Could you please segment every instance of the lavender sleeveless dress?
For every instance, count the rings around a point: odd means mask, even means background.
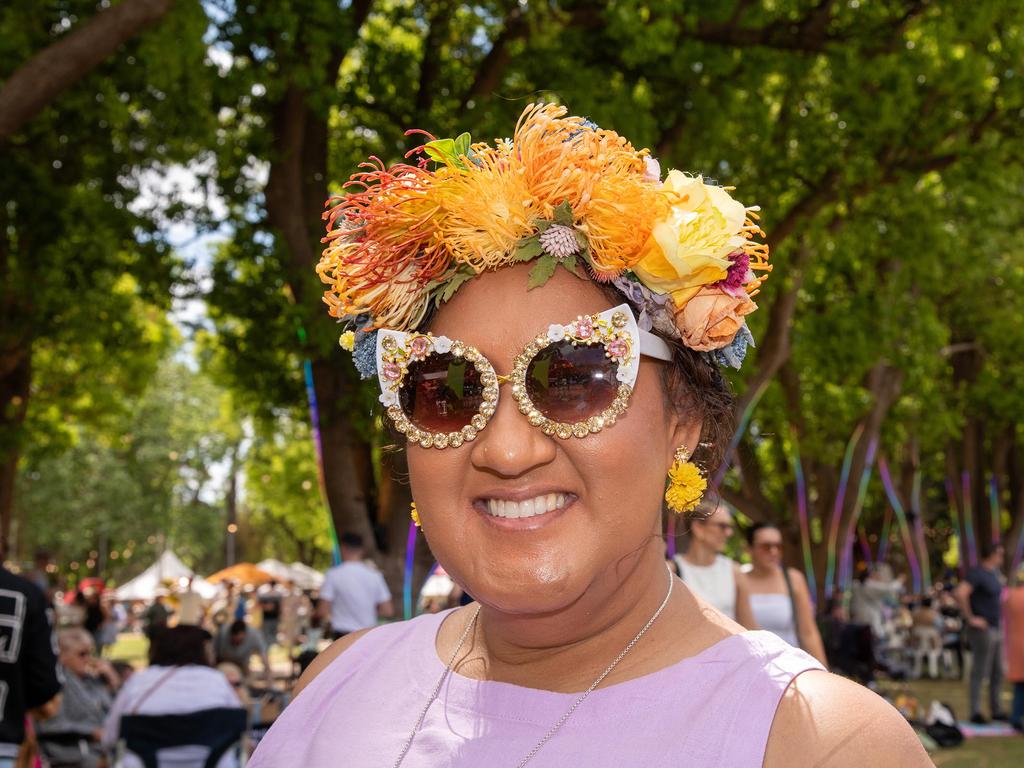
[[[695,656],[654,673],[594,691],[530,763],[530,768],[627,768],[633,766],[676,768],[761,767],[774,713],[787,686],[801,671],[822,669],[817,661],[768,632],[755,631],[728,637]],[[446,612],[380,627],[357,641],[327,668],[289,705],[257,747],[248,768],[391,768],[444,667],[435,650],[435,637]],[[514,768],[579,696],[449,675],[403,763],[403,768]]]

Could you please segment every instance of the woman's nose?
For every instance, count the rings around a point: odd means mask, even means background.
[[[525,415],[521,413],[508,387],[502,385],[496,410],[486,426],[473,443],[471,459],[475,467],[505,477],[517,477],[553,461],[556,454],[555,438],[547,436],[538,428],[530,425]],[[503,382],[508,380],[504,377],[498,377]]]

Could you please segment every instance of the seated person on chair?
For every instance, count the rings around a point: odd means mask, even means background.
[[[125,683],[114,702],[104,728],[103,743],[111,748],[121,739],[121,718],[130,715],[163,715],[186,714],[214,708],[241,708],[239,697],[222,672],[212,668],[212,636],[200,627],[184,625],[165,630],[154,637],[150,653],[150,666],[136,673]],[[206,748],[191,745],[165,750],[161,755],[161,765],[193,765],[204,759]],[[235,768],[237,762],[235,754],[229,751],[217,764],[217,768]],[[142,764],[134,755],[126,754],[123,764],[124,768],[139,768]]]
[[[96,656],[94,639],[82,628],[63,629],[58,636],[60,666],[63,673],[64,687],[60,708],[53,718],[40,723],[37,728],[40,747],[49,764],[69,767],[94,768],[101,764],[102,754],[100,743],[104,721],[120,681],[118,676],[109,662]]]

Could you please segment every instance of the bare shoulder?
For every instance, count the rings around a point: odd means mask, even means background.
[[[911,727],[894,707],[866,687],[824,671],[809,671],[797,677],[784,694],[772,724],[764,762],[765,768],[825,766],[829,768],[859,768],[866,765],[900,766],[904,768],[929,767],[933,765]]]
[[[293,697],[300,693],[331,663],[354,643],[373,628],[352,632],[333,642],[330,646],[320,653],[300,677],[293,690]]]
[[[801,591],[808,592],[809,589],[806,578],[802,572],[795,568],[789,567],[787,569],[791,582],[796,589]]]

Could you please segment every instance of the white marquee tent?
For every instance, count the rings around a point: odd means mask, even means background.
[[[315,589],[321,587],[323,580],[323,574],[309,566],[296,562],[290,565],[275,559],[267,559],[257,563],[257,567],[269,574],[279,581],[291,583],[301,589]]]
[[[218,588],[199,577],[180,560],[173,552],[166,550],[159,556],[158,560],[136,577],[114,590],[115,599],[124,601],[137,600],[151,600],[157,595],[158,591],[167,589],[168,585],[193,576],[192,589],[197,592],[205,599],[211,599],[218,593]]]

